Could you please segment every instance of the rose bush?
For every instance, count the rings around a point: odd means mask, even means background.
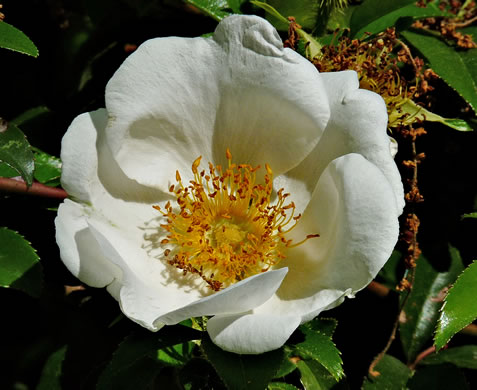
[[[298,326],[355,294],[373,279],[389,257],[398,238],[398,219],[404,204],[401,180],[390,151],[390,140],[386,134],[387,116],[383,100],[377,94],[361,89],[355,72],[319,74],[311,63],[283,45],[275,29],[265,20],[252,16],[231,16],[222,21],[211,38],[160,38],[147,41],[128,57],[106,86],[106,108],[77,116],[62,139],[62,184],[71,197],[60,206],[56,220],[57,240],[64,263],[75,276],[91,287],[106,287],[126,316],[152,331],[194,316],[211,316],[206,327],[211,339],[224,350],[240,353],[260,353],[281,347]]]

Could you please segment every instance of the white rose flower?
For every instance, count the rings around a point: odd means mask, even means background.
[[[160,38],[147,41],[126,59],[106,87],[106,108],[77,116],[62,141],[62,185],[71,197],[60,206],[56,220],[57,240],[64,263],[73,274],[90,287],[106,287],[128,318],[153,331],[195,316],[211,316],[206,328],[213,342],[227,351],[256,354],[281,347],[299,325],[334,307],[366,286],[376,275],[390,255],[398,237],[398,218],[404,205],[402,183],[390,151],[385,103],[377,94],[360,89],[355,71],[321,74],[307,60],[283,45],[276,31],[266,20],[253,16],[230,16],[222,21],[211,38]]]

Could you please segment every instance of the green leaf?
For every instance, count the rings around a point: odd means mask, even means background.
[[[304,40],[305,48],[305,55],[309,60],[313,60],[315,57],[320,56],[321,52],[322,45],[312,36],[301,29],[297,29],[297,32],[300,38],[300,41]]]
[[[477,307],[476,303],[477,291],[477,261],[474,261],[471,265],[463,271],[453,286],[448,292],[441,310],[440,316],[435,336],[435,343],[436,349],[440,349],[449,341],[452,336],[477,318]]]
[[[268,385],[267,389],[270,390],[298,390],[298,388],[291,384],[290,384],[283,382],[272,382]]]
[[[476,48],[472,49],[455,51],[459,56],[469,72],[474,83],[474,85],[477,84],[477,49]],[[473,36],[474,41],[477,40],[477,25],[473,24],[475,25],[457,31],[464,33],[465,34],[469,34]]]
[[[261,1],[257,1],[253,0],[250,3],[259,7],[266,11],[269,14],[273,16],[280,21],[288,25],[290,23],[286,17],[285,17],[272,6],[271,5]]]
[[[417,7],[414,0],[410,5],[408,1],[397,1],[396,3],[402,3],[402,5],[398,8],[388,13],[379,12],[381,16],[361,28],[355,32],[352,28],[352,37],[362,37],[366,33],[375,34],[386,30],[386,28],[395,26],[399,31],[410,26],[415,20],[431,17],[445,16],[449,14],[441,10],[436,3],[428,3],[425,8]],[[380,2],[379,7],[390,2],[386,1],[387,2]],[[357,11],[356,9],[357,16],[364,11],[359,11],[359,6]],[[351,23],[354,21],[352,16]],[[369,11],[377,11],[377,9]]]
[[[31,247],[29,242],[23,238],[20,234],[6,228],[0,228],[0,286],[4,287],[8,287],[20,290],[34,297],[39,297],[42,289],[42,268],[36,251]]]
[[[162,363],[168,365],[177,366],[181,366],[185,364],[192,356],[192,352],[195,345],[193,342],[190,341],[157,350],[157,359]]]
[[[7,164],[18,172],[29,186],[32,184],[33,180],[34,162],[33,155],[31,148],[22,131],[15,125],[10,123],[6,129],[7,130],[0,131],[0,162],[3,162]]]
[[[65,356],[67,346],[64,346],[52,354],[47,360],[43,368],[38,385],[37,384],[36,390],[61,390],[62,388],[60,378],[62,371],[62,366]]]
[[[378,376],[374,377],[370,375],[365,380],[362,387],[363,390],[401,390],[406,388],[406,384],[412,372],[406,365],[399,360],[389,355],[384,355],[384,356],[374,369],[379,372]]]
[[[0,24],[0,47],[18,52],[29,55],[34,57],[38,57],[39,53],[37,48],[29,38],[21,31],[11,25],[7,23],[2,21]]]
[[[292,351],[286,346],[285,345],[284,350],[285,354],[279,367],[273,378],[275,379],[284,377],[292,372],[297,368],[295,363],[294,363],[289,359],[292,355]]]
[[[400,324],[400,335],[403,348],[408,361],[413,361],[417,355],[431,338],[437,320],[439,315],[439,309],[442,304],[443,294],[443,290],[453,283],[463,268],[462,261],[458,252],[455,248],[449,247],[451,262],[449,269],[445,272],[440,272],[436,271],[425,257],[421,256],[417,261],[415,280],[411,293],[403,309],[403,315]]]
[[[41,183],[45,184],[60,178],[61,174],[61,160],[57,157],[51,155],[40,150],[34,147],[34,153],[35,163],[34,178]]]
[[[314,330],[319,332],[325,335],[331,339],[338,324],[338,321],[334,318],[315,318],[315,319],[307,323],[306,326],[307,327]]]
[[[305,388],[305,389],[314,388],[324,390],[328,390],[342,388],[347,388],[347,384],[342,381],[338,383],[331,373],[316,360],[302,360],[297,363],[298,370],[299,368],[301,375],[301,381]]]
[[[34,159],[35,163],[34,170],[34,178],[41,183],[49,185],[59,185],[59,179],[61,176],[61,168],[62,164],[59,158],[51,155],[40,150],[38,148],[32,147],[34,154]],[[18,176],[18,172],[5,163],[0,163],[0,177],[10,178]]]
[[[473,219],[477,218],[477,212],[473,212],[471,213],[464,214],[460,217],[463,219],[470,218],[475,218]]]
[[[4,163],[0,163],[0,177],[6,178],[10,178],[14,177],[19,176],[19,174],[15,169],[11,168],[8,164]]]
[[[267,389],[270,390],[298,390],[298,388],[291,384],[290,384],[283,382],[272,382],[268,385]]]
[[[233,1],[221,0],[185,0],[185,2],[196,7],[202,12],[208,16],[218,21],[222,20],[222,19],[231,14],[233,9],[238,13],[238,5],[240,4],[237,0]]]
[[[457,390],[468,390],[470,389],[463,374],[460,369],[455,366],[448,364],[441,365],[429,366],[420,368],[410,380],[407,385],[407,389],[412,390],[450,390],[448,389]]]
[[[439,352],[428,356],[424,359],[420,361],[420,364],[428,365],[432,365],[446,363],[451,363],[459,367],[464,368],[473,369],[477,369],[477,345],[466,345],[464,346],[456,347],[443,350]]]
[[[422,33],[423,34],[412,31],[402,31],[402,36],[426,58],[431,68],[451,87],[476,111],[477,109],[477,81],[475,78],[475,70],[471,74],[470,62],[463,60],[462,56],[458,54],[453,47],[447,44],[439,38]]]
[[[222,379],[225,385],[231,390],[240,390],[245,389],[250,390],[254,389],[263,390],[274,376],[281,364],[284,354],[282,349],[275,350],[258,355],[243,355],[227,352],[216,346],[206,334],[202,341],[201,346],[207,358]]]
[[[308,365],[306,361],[302,360],[297,362],[297,366],[300,372],[301,376],[300,380],[303,386],[306,390],[323,390],[318,380]]]
[[[417,120],[422,121],[438,122],[459,131],[473,131],[473,128],[464,120],[456,118],[453,119],[445,118],[429,111],[423,107],[418,105],[409,99],[405,99],[397,108],[397,110],[390,114],[389,122],[392,123],[396,120],[402,124],[406,125],[411,124]],[[399,118],[404,114],[409,114],[402,119]]]
[[[415,0],[388,0],[384,1],[380,0],[366,0],[363,4],[356,8],[351,17],[350,23],[351,35],[353,38],[356,34],[367,26],[388,14],[415,2]]]
[[[305,334],[305,341],[298,344],[295,347],[296,352],[304,359],[315,359],[325,367],[333,376],[338,382],[343,375],[342,361],[340,356],[340,352],[332,341],[330,336],[321,330],[319,323],[313,322],[302,325],[299,329]]]
[[[164,327],[157,333],[138,332],[129,336],[122,342],[114,353],[110,362],[99,378],[98,389],[107,389],[114,388],[115,385],[124,384],[124,380],[128,378],[133,381],[138,370],[142,370],[140,363],[141,361],[148,367],[152,367],[153,370],[160,366],[155,360],[158,354],[157,350],[184,343],[190,340],[201,338],[201,332],[191,328],[180,325]],[[133,382],[129,382],[132,386]]]
[[[281,14],[287,17],[291,16],[295,17],[297,23],[307,29],[312,29],[315,27],[319,4],[316,0],[296,0],[292,1],[288,0],[267,0],[267,3]],[[272,24],[279,30],[284,31],[288,30],[288,22],[281,22],[273,23],[276,21],[271,20]]]
[[[300,43],[304,44],[304,54],[307,58],[311,60],[320,55],[322,46],[313,36],[307,33],[302,29],[295,29],[300,38]],[[279,12],[275,8],[268,4],[260,1],[251,1],[251,3],[265,10],[269,14],[273,16],[278,20],[283,23],[289,24],[290,22]]]

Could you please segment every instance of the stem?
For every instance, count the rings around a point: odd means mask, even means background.
[[[415,368],[419,363],[422,360],[426,357],[436,352],[436,349],[434,345],[433,345],[420,353],[416,358],[414,362],[408,365],[408,366],[411,370],[415,370]]]
[[[472,336],[477,336],[477,325],[475,324],[471,324],[467,326],[460,331],[461,333]]]
[[[0,192],[6,192],[26,194],[27,195],[40,196],[59,199],[64,199],[68,197],[68,195],[64,189],[58,188],[50,187],[40,183],[34,182],[31,187],[28,187],[26,183],[21,179],[16,179],[4,178],[0,177]]]
[[[417,78],[420,73],[420,70],[415,61],[410,49],[408,45],[403,42],[403,41],[399,39],[395,39],[396,43],[400,44],[405,51],[415,71],[416,76]]]
[[[477,16],[474,16],[474,17],[464,22],[458,23],[452,23],[452,25],[456,28],[461,28],[466,27],[472,24],[473,24],[473,22],[477,21]]]
[[[405,296],[400,307],[399,313],[396,318],[394,322],[393,328],[387,343],[383,350],[379,353],[370,365],[368,369],[369,374],[373,377],[376,377],[380,375],[380,373],[374,369],[376,366],[382,359],[389,349],[396,336],[397,329],[399,324],[403,309],[407,301],[410,294],[410,290],[406,290]],[[415,268],[410,270],[411,275],[412,273],[411,278],[413,278]]]
[[[369,290],[380,297],[386,297],[389,293],[391,289],[380,283],[375,281],[372,281],[367,287],[368,291]]]

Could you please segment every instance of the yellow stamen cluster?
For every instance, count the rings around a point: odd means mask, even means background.
[[[232,155],[227,148],[228,168],[224,170],[220,165],[209,164],[208,172],[199,169],[201,156],[192,163],[194,178],[187,187],[183,184],[180,174],[176,171],[177,185],[172,185],[169,191],[175,195],[180,210],[174,211],[169,201],[164,207],[154,206],[168,221],[160,226],[169,233],[160,243],[166,247],[165,255],[169,264],[183,270],[184,275],[190,272],[199,275],[215,292],[245,278],[268,270],[285,258],[285,249],[302,243],[319,235],[308,235],[301,243],[294,244],[284,236],[297,225],[300,215],[295,216],[295,203],[284,204],[288,195],[281,188],[277,193],[276,202],[271,205],[272,185],[272,169],[267,165],[263,184],[256,184],[256,171],[260,168],[244,164],[237,165],[232,162]]]

